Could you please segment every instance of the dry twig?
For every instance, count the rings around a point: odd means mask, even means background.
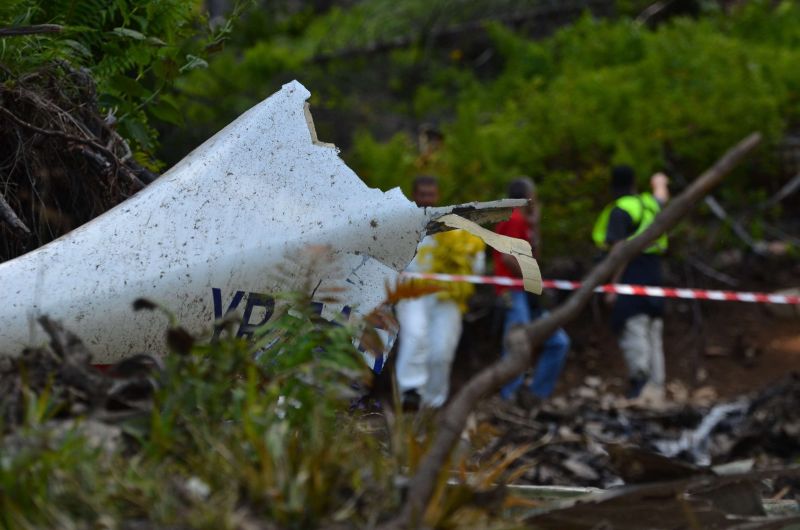
[[[126,142],[100,113],[94,81],[87,70],[57,60],[0,85],[0,172],[3,176],[3,198],[7,204],[0,206],[0,224],[8,237],[0,238],[0,262],[16,257],[76,228],[139,191],[156,177],[137,162]],[[29,230],[23,230],[16,218]]]
[[[782,186],[780,190],[767,200],[757,205],[756,208],[762,210],[773,207],[800,189],[800,172]]]
[[[0,111],[17,124],[34,132],[48,136],[53,136],[61,138],[69,142],[77,143],[83,145],[89,146],[102,153],[106,158],[108,162],[114,165],[115,172],[120,171],[133,183],[141,189],[145,187],[145,184],[129,170],[125,168],[115,154],[105,147],[92,140],[68,134],[58,130],[40,128],[23,120],[4,107],[0,106]]]
[[[13,229],[18,230],[27,235],[31,233],[30,229],[22,222],[11,207],[0,194],[0,220],[3,220],[10,225]]]

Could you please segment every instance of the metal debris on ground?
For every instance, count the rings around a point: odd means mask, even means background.
[[[135,421],[149,419],[162,368],[159,359],[148,355],[140,354],[110,366],[104,373],[91,365],[92,355],[79,338],[48,317],[40,317],[39,322],[49,338],[49,345],[25,350],[19,357],[0,356],[0,388],[4,389],[0,402],[0,446],[7,457],[29,445],[28,437],[33,434],[25,429],[17,429],[23,425],[36,425],[51,432],[49,439],[54,447],[67,436],[80,431],[89,447],[112,452],[123,442],[123,424],[129,427]]]
[[[800,376],[793,374],[760,392],[717,405],[708,399],[708,389],[700,389],[692,395],[674,388],[681,401],[667,400],[655,403],[624,399],[609,392],[598,378],[589,377],[585,384],[549,401],[511,403],[492,397],[478,413],[479,420],[494,436],[476,456],[475,461],[504,447],[533,444],[518,464],[530,467],[521,477],[520,483],[608,488],[626,483],[682,478],[734,464],[733,468],[743,471],[793,464],[800,456]],[[632,451],[621,452],[620,446],[642,448],[636,459]],[[791,494],[800,493],[794,486]]]
[[[672,386],[673,399],[654,402],[624,399],[609,392],[599,378],[587,377],[583,385],[562,396],[546,401],[519,399],[514,403],[491,397],[477,413],[470,433],[474,446],[481,446],[468,460],[476,469],[499,453],[516,454],[515,483],[507,488],[508,495],[531,500],[535,508],[519,512],[530,528],[570,530],[602,528],[617,529],[717,528],[722,529],[767,528],[800,529],[800,435],[800,377],[794,374],[760,392],[718,404],[707,387],[691,394],[685,389]],[[519,447],[528,448],[519,456]]]

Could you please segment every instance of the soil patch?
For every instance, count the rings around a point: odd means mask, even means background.
[[[771,315],[762,304],[668,300],[666,306],[664,342],[668,381],[677,381],[689,389],[711,387],[720,398],[728,398],[761,389],[791,372],[800,370],[800,321],[784,320]],[[565,327],[572,341],[570,356],[555,393],[561,396],[583,382],[587,376],[600,377],[611,390],[623,393],[626,382],[625,365],[615,337],[607,325],[609,313],[598,297],[576,320]],[[501,317],[495,310],[483,309],[469,315],[453,367],[452,386],[454,392],[475,372],[499,357],[501,346]]]

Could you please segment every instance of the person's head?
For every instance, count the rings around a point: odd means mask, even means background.
[[[508,198],[515,199],[533,199],[535,196],[535,186],[532,180],[528,177],[520,177],[509,183],[507,192],[508,194]]]
[[[522,209],[526,216],[532,219],[537,215],[536,196],[536,190],[534,182],[529,177],[521,176],[510,182],[507,189],[508,198],[515,199],[526,199],[530,202]]]
[[[439,200],[439,188],[437,178],[427,175],[420,175],[415,178],[413,182],[412,197],[416,204],[421,207],[426,207],[435,206]]]
[[[635,172],[629,165],[620,165],[612,168],[611,177],[611,190],[614,196],[617,197],[633,193],[635,190]]]

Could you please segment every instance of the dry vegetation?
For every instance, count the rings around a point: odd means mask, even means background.
[[[156,176],[134,161],[129,145],[115,130],[113,115],[101,116],[94,81],[88,70],[72,68],[67,62],[57,62],[0,85],[0,172],[3,176],[3,192],[0,199],[0,261],[10,259],[39,246],[85,223],[131,195],[153,180]]]

